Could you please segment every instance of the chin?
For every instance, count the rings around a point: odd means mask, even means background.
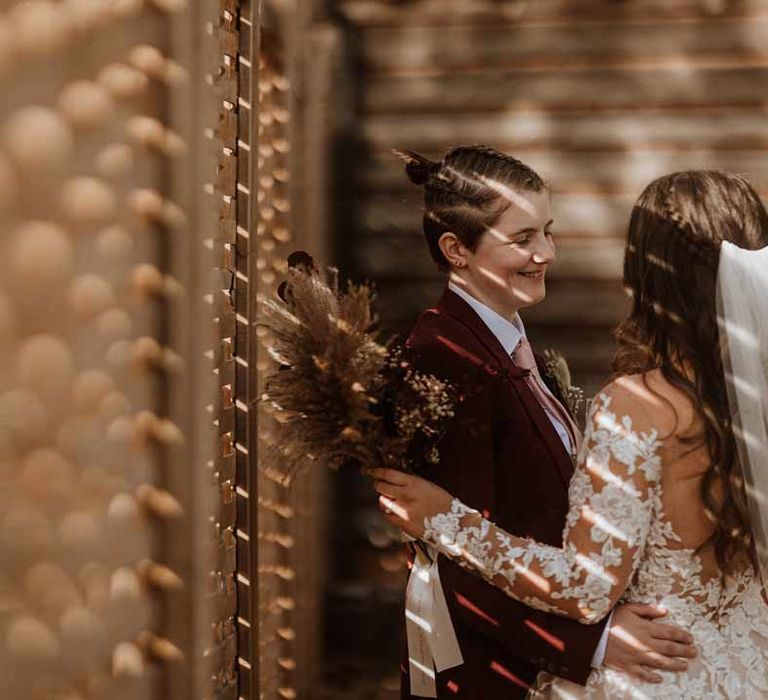
[[[530,307],[536,305],[544,300],[546,296],[546,290],[543,283],[540,289],[531,292],[527,292],[526,295],[530,298],[519,306],[521,308],[525,308]]]

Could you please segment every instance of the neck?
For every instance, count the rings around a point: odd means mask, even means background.
[[[515,319],[519,311],[519,307],[514,305],[504,306],[500,306],[497,301],[485,294],[472,280],[458,272],[452,271],[450,274],[450,281],[455,285],[512,323]]]

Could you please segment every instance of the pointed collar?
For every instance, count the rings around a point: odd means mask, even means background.
[[[446,288],[435,310],[440,313],[450,316],[465,325],[482,344],[499,365],[507,371],[511,377],[525,377],[525,371],[515,365],[511,357],[499,340],[469,303],[450,289]]]
[[[473,296],[452,282],[448,282],[448,289],[465,301],[476,313],[499,342],[507,355],[511,355],[522,338],[527,336],[520,315],[516,314],[512,322],[502,316],[492,308],[481,302]]]

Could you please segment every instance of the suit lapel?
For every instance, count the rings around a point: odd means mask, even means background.
[[[437,310],[441,313],[450,316],[464,324],[476,337],[501,367],[515,375],[524,376],[524,371],[516,366],[498,339],[474,310],[461,297],[447,288],[437,306]]]
[[[436,308],[439,312],[450,316],[466,325],[493,357],[509,378],[509,383],[520,399],[532,423],[536,428],[551,455],[559,473],[567,486],[573,473],[573,465],[570,457],[549,418],[525,380],[527,373],[515,364],[505,350],[498,339],[472,308],[460,297],[447,288]]]
[[[561,439],[543,408],[525,381],[515,381],[510,383],[520,399],[526,410],[532,423],[536,428],[548,450],[566,487],[569,485],[573,472],[573,463]]]

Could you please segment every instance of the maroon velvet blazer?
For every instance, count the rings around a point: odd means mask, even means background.
[[[418,368],[449,380],[464,396],[449,430],[439,443],[440,463],[424,469],[423,474],[511,533],[555,546],[562,546],[562,535],[568,508],[568,486],[573,470],[572,462],[549,419],[525,381],[526,372],[516,366],[488,327],[464,300],[447,288],[438,306],[421,314],[406,344]],[[539,671],[545,670],[583,685],[590,671],[591,660],[606,622],[590,626],[524,606],[443,556],[439,564],[442,583],[465,664],[437,675],[438,699],[486,700],[522,698]],[[416,698],[409,693],[407,653],[403,656],[402,699]]]

